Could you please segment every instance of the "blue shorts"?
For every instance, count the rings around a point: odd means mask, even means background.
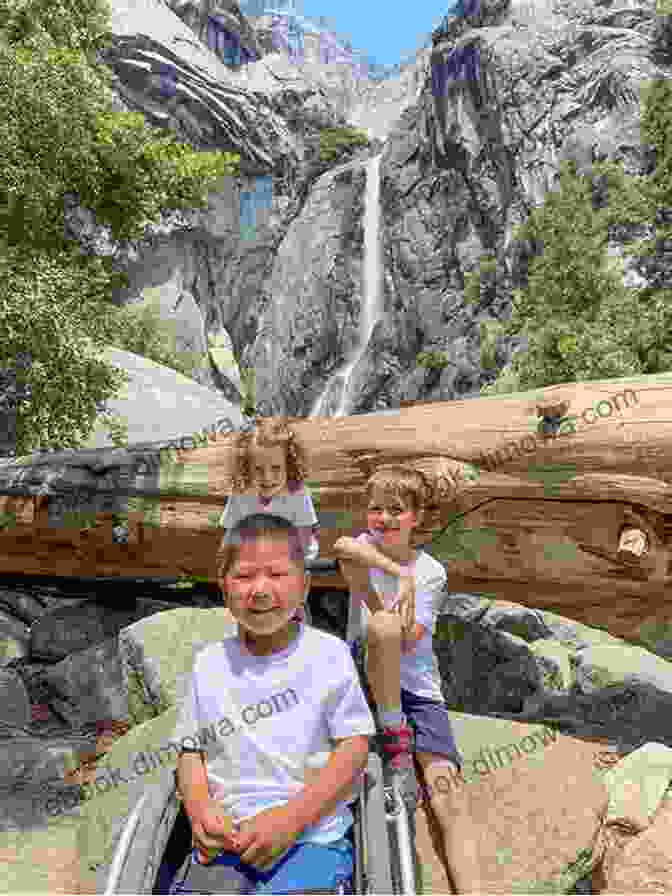
[[[401,694],[401,700],[402,710],[414,732],[414,752],[428,752],[440,754],[456,764],[457,768],[461,771],[463,763],[453,735],[448,709],[442,701],[435,700],[417,695],[402,689]]]
[[[352,893],[352,880],[354,872],[354,860],[352,843],[345,837],[328,844],[305,842],[294,844],[277,863],[265,872],[260,871],[255,867],[241,862],[236,853],[220,853],[209,865],[202,865],[196,857],[196,850],[191,851],[190,859],[177,874],[170,888],[170,894],[210,893],[253,894],[299,894],[311,890],[324,890],[336,893]]]

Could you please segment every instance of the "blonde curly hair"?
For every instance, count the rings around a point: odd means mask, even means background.
[[[253,430],[236,433],[234,440],[232,471],[232,486],[234,493],[242,493],[247,491],[253,486],[251,451],[252,447],[271,447],[284,446],[285,452],[288,482],[302,482],[308,477],[308,459],[305,447],[285,417],[255,417]]]

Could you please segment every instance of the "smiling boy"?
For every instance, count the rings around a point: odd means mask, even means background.
[[[376,731],[347,645],[337,638],[294,620],[295,611],[304,603],[310,586],[298,530],[293,524],[275,515],[257,514],[244,518],[225,536],[218,557],[218,580],[238,627],[237,635],[207,646],[196,655],[190,692],[180,709],[175,738],[179,743],[225,718],[227,725],[214,744],[202,744],[203,749],[183,750],[178,761],[178,784],[193,833],[194,850],[174,881],[171,893],[215,892],[225,884],[234,888],[226,892],[297,893],[320,889],[337,893],[354,871],[352,846],[346,835],[354,820],[348,805],[354,783],[367,763],[369,735]],[[212,850],[222,850],[210,865],[205,863]]]
[[[413,763],[409,750],[414,733],[414,753],[425,789],[427,814],[434,847],[457,893],[479,892],[480,876],[475,838],[464,787],[460,785],[462,761],[453,736],[448,710],[443,699],[439,670],[433,647],[433,636],[438,613],[445,600],[446,571],[435,558],[410,546],[411,533],[420,523],[432,489],[422,473],[402,465],[387,465],[371,476],[366,485],[368,531],[355,538],[340,537],[333,547],[350,587],[349,641],[354,635],[367,641],[367,674],[383,731],[381,739],[391,767],[398,772],[409,772]],[[414,612],[410,621],[398,610],[402,595]]]

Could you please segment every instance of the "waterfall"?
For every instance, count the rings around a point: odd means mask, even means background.
[[[359,332],[360,337],[358,346],[352,353],[343,366],[330,377],[322,393],[314,404],[309,416],[331,416],[330,408],[337,402],[333,416],[342,416],[347,413],[348,403],[348,387],[352,372],[366,350],[374,327],[382,312],[381,301],[381,276],[382,272],[380,230],[379,174],[381,154],[371,158],[367,164],[364,222],[364,268],[363,299],[360,313]]]

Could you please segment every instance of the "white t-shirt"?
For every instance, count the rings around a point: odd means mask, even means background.
[[[401,655],[401,688],[416,695],[442,701],[441,682],[437,659],[433,649],[433,637],[437,616],[446,597],[444,589],[447,579],[446,571],[441,563],[422,550],[418,550],[414,564],[416,603],[416,623],[426,626],[426,632],[412,652]],[[392,609],[396,603],[400,580],[379,568],[369,568],[369,579],[372,589],[384,598],[386,609]],[[348,630],[348,639],[351,643],[356,637],[365,636],[371,614],[365,602],[350,599]],[[359,542],[378,546],[369,532],[364,532],[355,539]],[[404,568],[413,568],[413,564],[400,564]]]
[[[305,781],[317,774],[310,769],[311,762],[335,748],[331,739],[375,734],[375,727],[347,644],[334,636],[300,624],[299,634],[286,650],[264,657],[253,656],[236,636],[208,645],[197,653],[190,687],[180,707],[174,740],[179,745],[205,750],[209,792],[236,821],[248,818],[269,807],[282,805],[303,789]],[[354,821],[345,799],[333,812],[305,830],[297,842],[330,842],[343,837]],[[201,736],[194,743],[194,732]]]
[[[260,513],[277,515],[293,523],[299,530],[303,543],[305,560],[310,563],[318,557],[319,545],[316,535],[319,530],[319,524],[312,500],[302,483],[287,494],[275,496],[269,501],[264,501],[256,495],[230,495],[226,507],[220,518],[219,525],[230,531],[241,519],[249,515]]]

